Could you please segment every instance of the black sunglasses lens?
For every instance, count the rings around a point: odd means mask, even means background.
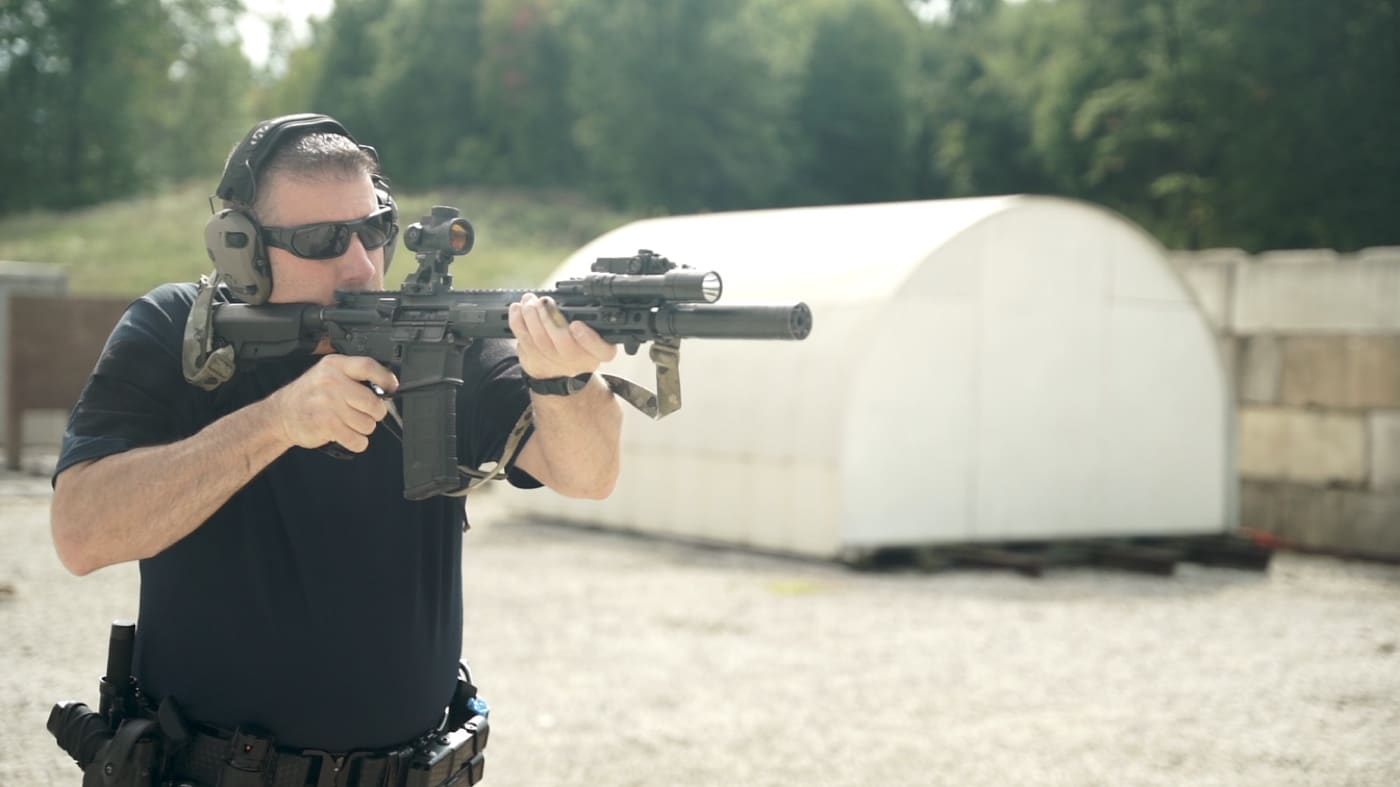
[[[298,229],[292,234],[290,241],[291,251],[298,256],[309,259],[327,259],[343,255],[349,246],[350,229],[344,223],[326,223],[306,226]]]
[[[372,215],[363,220],[357,228],[361,241],[366,250],[375,250],[387,244],[391,238],[392,224],[389,214],[385,212]]]
[[[390,212],[386,207],[362,219],[350,222],[330,222],[304,225],[296,228],[274,229],[269,231],[270,242],[287,249],[300,257],[308,259],[331,259],[345,254],[349,247],[352,232],[359,234],[364,249],[371,250],[381,248],[394,239],[396,229]]]

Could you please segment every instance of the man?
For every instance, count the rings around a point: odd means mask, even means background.
[[[135,674],[152,702],[175,696],[188,719],[217,731],[255,727],[269,732],[281,750],[382,751],[401,746],[437,726],[455,690],[462,629],[461,537],[465,513],[457,498],[403,499],[401,442],[381,424],[388,406],[368,384],[393,394],[398,383],[393,371],[368,358],[328,354],[248,365],[215,391],[201,390],[182,378],[181,341],[196,287],[165,284],[133,303],[112,334],[71,418],[55,477],[51,530],[60,559],[76,575],[128,560],[140,560],[142,580]],[[258,124],[231,157],[218,195],[253,222],[272,287],[266,301],[332,303],[335,290],[384,289],[386,251],[398,231],[372,149],[359,147],[330,117],[292,116]],[[564,495],[599,498],[609,494],[617,476],[621,412],[606,384],[597,374],[575,395],[548,395],[526,382],[587,375],[616,352],[587,325],[555,323],[548,299],[527,295],[509,309],[514,340],[476,340],[467,352],[457,409],[460,459],[466,464],[505,461],[510,482],[519,487],[547,486]],[[533,410],[534,429],[514,456],[501,456],[509,433],[528,404]],[[298,242],[288,238],[318,238],[314,260],[297,255]],[[354,454],[348,461],[316,449],[335,442]],[[249,182],[241,189],[223,189],[246,169]]]

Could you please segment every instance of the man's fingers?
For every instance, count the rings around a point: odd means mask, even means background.
[[[559,306],[554,302],[552,298],[546,297],[541,300],[546,314],[554,327],[561,329],[567,329],[569,322]]]
[[[356,410],[349,410],[342,415],[340,419],[343,424],[361,435],[369,435],[374,431],[382,417],[377,418],[372,415]]]
[[[388,393],[392,393],[398,389],[398,378],[379,362],[367,356],[328,355],[322,362],[332,364],[346,376],[357,381],[374,383]]]
[[[348,410],[337,413],[324,412],[322,428],[325,440],[336,442],[348,450],[357,453],[363,452],[368,446],[370,436],[378,426],[378,421],[370,416],[355,410]]]
[[[342,401],[355,412],[366,415],[376,421],[380,420],[387,414],[388,405],[370,385],[376,386],[381,391],[392,393],[398,386],[397,378],[386,368],[372,358],[360,356],[328,355],[322,362],[330,371],[330,375],[322,378],[324,384],[331,386],[323,391],[332,401],[331,406]]]
[[[274,394],[281,426],[288,440],[295,445],[311,448],[333,441],[354,452],[364,451],[368,445],[368,438],[388,412],[389,404],[370,388],[370,384],[388,391],[396,390],[399,382],[390,371],[371,358],[336,355],[327,355],[297,381]]]
[[[356,390],[351,390],[347,395],[345,400],[355,412],[365,415],[377,422],[385,417],[388,412],[388,402],[369,388],[361,384],[356,384]]]
[[[507,321],[512,333],[518,340],[525,329],[523,322],[523,308],[520,303],[513,303],[508,306]]]
[[[596,370],[599,363],[615,359],[617,351],[616,346],[602,339],[596,330],[580,322],[571,322],[550,296],[543,297],[527,294],[509,308],[508,318],[509,323],[518,340],[518,351],[522,365],[530,375],[538,377],[573,376],[580,372]]]
[[[559,352],[550,329],[546,324],[543,305],[538,300],[521,306],[522,318],[529,341],[542,353],[549,355],[553,355]]]
[[[581,322],[574,322],[569,324],[569,332],[577,343],[585,350],[600,361],[610,361],[616,356],[617,346],[606,341],[591,327]]]
[[[351,431],[347,430],[345,434],[332,441],[338,444],[347,450],[356,453],[361,453],[368,448],[369,441],[367,436]]]
[[[551,298],[545,297],[538,300],[533,308],[540,316],[540,326],[546,332],[552,345],[556,352],[563,354],[570,352],[576,343],[572,337],[567,318]]]

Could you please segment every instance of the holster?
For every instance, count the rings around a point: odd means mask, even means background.
[[[160,740],[155,722],[145,718],[129,718],[122,722],[110,741],[102,747],[97,757],[84,770],[83,787],[156,787],[159,776],[157,764],[160,758]]]

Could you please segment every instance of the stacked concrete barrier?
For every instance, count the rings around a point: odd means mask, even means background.
[[[1306,546],[1400,559],[1400,247],[1380,247],[1346,255],[1327,250],[1269,252],[1251,256],[1235,248],[1173,253],[1170,260],[1191,286],[1221,342],[1232,371],[1240,413],[1241,524],[1267,530]]]

